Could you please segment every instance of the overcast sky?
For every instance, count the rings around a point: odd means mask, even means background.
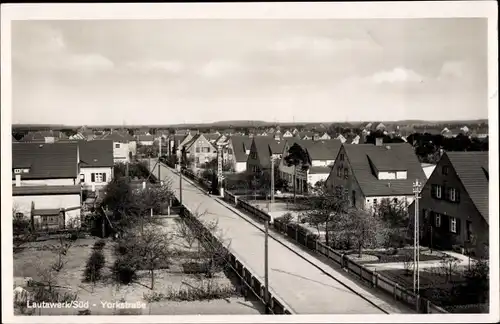
[[[207,122],[222,120],[313,121],[354,121],[415,119],[436,120],[488,118],[487,87],[487,19],[450,19],[326,20],[200,20],[42,21],[17,21],[12,23],[12,47],[13,123],[120,124],[161,124]]]

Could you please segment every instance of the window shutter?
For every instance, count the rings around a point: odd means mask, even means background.
[[[102,173],[102,178],[103,180],[101,181],[106,182],[106,173]]]
[[[459,189],[455,189],[455,202],[459,203],[460,201],[460,193]]]
[[[91,173],[91,182],[95,182],[95,173]]]
[[[432,184],[434,185],[431,185],[431,196],[432,198],[436,198],[436,185]]]
[[[456,234],[459,235],[461,234],[461,219],[459,218],[455,218],[456,220]]]

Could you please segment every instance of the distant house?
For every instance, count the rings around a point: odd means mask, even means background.
[[[252,138],[245,136],[232,136],[229,140],[227,149],[228,161],[232,166],[233,172],[242,172],[246,171],[248,154],[249,156],[252,143]]]
[[[421,243],[427,245],[431,244],[435,247],[443,249],[451,249],[454,245],[464,248],[471,248],[475,256],[487,256],[487,248],[489,240],[489,181],[488,152],[445,152],[441,158],[432,174],[421,191],[421,198],[419,203],[421,223],[425,229],[422,234]],[[409,207],[410,217],[414,217],[414,205]]]
[[[377,130],[383,131],[387,129],[387,128],[383,123],[379,123],[376,127],[376,131]]]
[[[383,145],[381,140],[377,140],[376,145],[370,144],[343,144],[340,149],[331,172],[327,180],[327,186],[330,191],[342,190],[353,206],[360,208],[370,208],[376,205],[383,199],[388,199],[392,201],[404,201],[407,205],[413,201],[413,182],[417,179],[424,180],[426,177],[411,145],[403,143]]]
[[[138,144],[140,145],[147,146],[153,146],[155,141],[155,137],[152,135],[136,135]]]
[[[113,142],[113,156],[114,162],[121,162],[126,163],[130,162],[131,158],[136,155],[137,151],[137,142],[135,138],[127,133],[114,132],[112,133],[108,133],[98,137],[94,140],[108,140]]]
[[[307,140],[290,140],[285,143],[283,150],[283,157],[280,162],[279,169],[280,174],[283,179],[287,180],[290,187],[293,187],[294,175],[296,171],[296,190],[298,193],[307,192],[309,186],[313,186],[320,181],[325,181],[330,173],[331,168],[334,162],[342,143],[338,140],[311,141]],[[285,160],[289,150],[294,144],[298,144],[305,152],[308,158],[307,165],[307,169],[304,170],[300,167],[295,171],[293,166],[287,166]]]
[[[294,134],[288,130],[281,136],[284,138],[289,138],[294,136]]]
[[[222,136],[218,133],[205,133],[203,134],[206,139],[215,145],[216,145],[216,141]]]
[[[252,143],[247,161],[247,170],[248,170],[254,173],[259,173],[263,171],[271,169],[271,157],[275,159],[275,161],[281,158],[283,152],[283,148],[286,141],[277,141],[270,137],[254,137]]]
[[[319,136],[319,138],[317,139],[322,140],[330,140],[331,138],[331,136],[326,132],[324,132],[323,135]]]
[[[292,132],[293,135],[295,135],[299,133],[299,130],[296,128],[294,128]]]
[[[85,141],[78,144],[80,164],[79,165],[79,171],[81,184],[84,189],[94,191],[97,189],[101,189],[111,181],[113,177],[114,155],[114,140],[96,140],[94,141]]]
[[[346,137],[345,137],[341,134],[340,134],[335,138],[338,140],[343,144],[344,143],[347,141]]]
[[[40,143],[13,143],[12,148],[12,160],[13,208],[18,216],[23,216],[32,220],[36,229],[41,230],[61,228],[80,219],[81,189],[78,179],[78,148],[76,143],[54,143],[50,144]]]
[[[87,140],[87,137],[85,136],[81,133],[77,133],[75,134],[70,136],[69,139],[72,140]]]
[[[282,140],[283,137],[280,131],[279,130],[275,132],[272,135],[272,136],[274,139],[280,141],[278,140]]]
[[[358,135],[356,135],[353,139],[352,137],[352,142],[351,140],[350,144],[359,144],[359,143],[361,139],[362,138]]]
[[[306,140],[312,140],[315,136],[316,135],[315,132],[300,132],[295,136],[298,137],[299,139]]]
[[[194,166],[198,168],[204,164],[209,162],[215,158],[217,158],[217,149],[214,144],[209,141],[203,134],[196,134],[189,142],[184,145],[187,158],[193,158],[194,162]]]

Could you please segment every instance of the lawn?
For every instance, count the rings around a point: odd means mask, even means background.
[[[448,280],[445,275],[439,274],[437,273],[436,269],[431,269],[427,268],[420,271],[420,288],[423,289],[434,288],[447,289],[456,284],[463,282],[463,277],[458,274],[454,274]],[[392,280],[407,289],[412,290],[413,288],[413,272],[407,272],[403,269],[389,269],[387,270],[379,270],[376,272],[380,275]]]
[[[209,281],[198,274],[188,274],[184,273],[183,265],[197,255],[197,242],[190,249],[183,238],[174,235],[173,244],[177,251],[172,257],[172,263],[168,269],[159,269],[155,271],[155,290],[150,290],[150,276],[147,270],[139,271],[137,280],[128,285],[117,284],[111,276],[110,268],[115,260],[114,248],[115,242],[110,239],[106,241],[103,251],[106,261],[102,279],[95,284],[82,282],[83,272],[85,264],[97,239],[93,238],[78,239],[69,250],[65,259],[66,263],[60,272],[47,271],[57,258],[57,254],[46,249],[56,241],[46,241],[31,245],[22,251],[14,254],[14,277],[32,277],[36,282],[44,277],[44,273],[56,274],[55,281],[62,291],[77,293],[77,301],[88,302],[92,315],[134,314],[168,315],[185,314],[259,314],[263,312],[262,308],[256,302],[248,300],[238,294],[237,281],[233,275],[222,272],[216,273],[210,283],[218,287],[234,287],[235,293],[226,298],[207,301],[176,301],[169,299],[164,299],[148,303],[144,297],[153,293],[167,295],[173,291],[185,290],[189,287],[199,287]],[[135,303],[139,302],[144,304],[145,308],[123,310],[103,307],[101,302],[121,302]],[[41,315],[76,315],[79,309],[44,309],[34,314]],[[162,228],[166,231],[175,231],[175,218],[164,218],[162,222]]]

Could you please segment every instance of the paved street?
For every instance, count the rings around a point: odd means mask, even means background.
[[[368,299],[391,313],[401,313],[406,312],[405,308],[400,309],[393,305],[389,305],[375,296],[367,289],[354,282],[346,282],[349,286],[356,285],[356,291],[361,291],[365,299],[350,290],[275,240],[270,237],[269,244],[269,279],[271,290],[278,296],[285,301],[294,313],[301,314],[383,314],[383,311],[366,300]],[[227,238],[231,240],[231,249],[236,256],[250,267],[252,272],[261,278],[264,278],[264,234],[260,230],[237,214],[187,181],[183,181],[183,203],[193,211],[205,212],[204,217],[208,220],[218,219],[220,227]],[[166,166],[161,166],[161,178],[169,177],[173,180],[176,195],[179,195],[179,176]],[[337,278],[347,281],[339,272]],[[332,269],[328,272],[334,275],[337,271]],[[153,174],[158,175],[156,167]],[[151,168],[156,164],[152,161]]]

